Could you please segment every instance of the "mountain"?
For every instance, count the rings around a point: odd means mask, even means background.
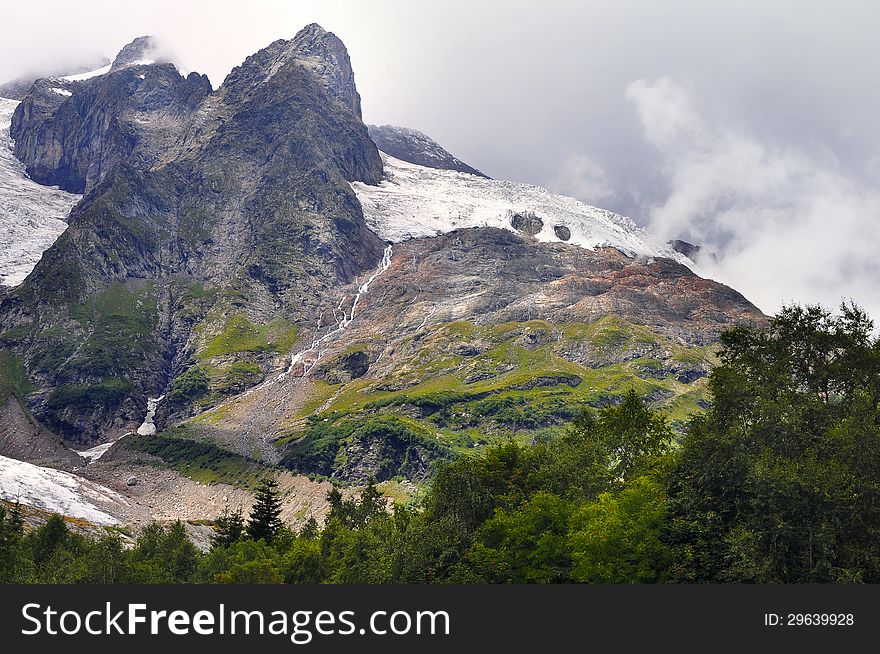
[[[125,47],[111,66],[72,78],[37,80],[14,110],[10,130],[16,156],[34,183],[57,185],[75,203],[64,230],[22,283],[0,292],[0,400],[0,454],[64,468],[133,502],[116,517],[132,520],[186,506],[187,517],[214,517],[227,496],[248,502],[250,486],[267,468],[282,469],[290,516],[324,510],[327,478],[359,484],[372,477],[405,493],[430,476],[434,462],[467,453],[493,440],[551,438],[581,409],[613,404],[631,387],[677,422],[704,406],[717,335],[731,326],[760,324],[765,317],[737,291],[699,276],[690,258],[642,231],[631,220],[530,185],[489,179],[416,131],[365,127],[349,55],[339,38],[313,23],[289,40],[275,41],[233,69],[217,90],[198,72],[184,76],[148,36]]]
[[[35,81],[40,78],[59,78],[67,76],[74,76],[101,68],[110,65],[110,61],[105,57],[97,55],[90,58],[86,58],[74,65],[68,65],[30,72],[22,75],[13,80],[0,84],[0,98],[4,98],[19,101],[25,97]]]
[[[381,126],[369,125],[368,129],[371,137],[381,151],[402,161],[432,168],[463,172],[482,177],[487,177],[482,172],[466,164],[447,151],[435,141],[423,133],[413,129],[386,125]]]

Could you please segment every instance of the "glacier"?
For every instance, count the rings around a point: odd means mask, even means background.
[[[23,166],[14,156],[9,129],[17,101],[0,98],[0,285],[15,286],[21,283],[32,270],[43,254],[67,228],[65,220],[73,206],[80,200],[82,196],[39,184],[27,177]]]
[[[554,194],[539,186],[524,183],[484,178],[468,173],[431,168],[402,161],[382,152],[385,179],[376,186],[354,181],[351,185],[361,204],[367,225],[384,241],[394,243],[414,238],[431,237],[463,228],[496,227],[519,233],[512,223],[514,216],[537,216],[544,224],[533,237],[541,242],[569,243],[591,250],[600,247],[612,247],[633,258],[670,258],[694,270],[694,263],[665,243],[655,240],[630,219],[571,198]],[[564,240],[557,235],[557,227],[569,229],[570,237]]]
[[[0,455],[0,498],[71,517],[83,519],[98,525],[111,525],[119,523],[118,519],[105,510],[109,506],[128,506],[127,500],[113,490],[69,473],[16,460]]]

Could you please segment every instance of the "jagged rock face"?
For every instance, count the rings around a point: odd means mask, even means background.
[[[358,118],[362,118],[360,98],[355,86],[353,69],[347,50],[341,40],[332,33],[327,32],[321,27],[314,23],[307,26],[297,34],[292,43],[297,59],[303,67],[307,67],[314,76],[319,79],[327,91],[355,114]]]
[[[10,132],[15,142],[15,155],[26,164],[28,174],[36,181],[75,193],[89,192],[118,163],[135,159],[132,164],[144,169],[153,165],[167,148],[180,137],[189,116],[210,93],[211,87],[206,76],[195,74],[183,79],[172,64],[121,68],[102,76],[81,82],[64,82],[60,80],[38,80],[14,113]]]
[[[510,223],[513,228],[518,231],[528,235],[533,236],[541,232],[544,226],[543,222],[540,217],[529,211],[511,213]]]
[[[146,395],[156,397],[199,356],[214,376],[260,378],[299,320],[308,317],[327,289],[374,267],[381,258],[383,243],[367,229],[349,181],[377,182],[383,176],[381,159],[354,107],[343,101],[328,80],[348,80],[357,98],[350,75],[331,73],[336,62],[350,63],[335,36],[324,32],[324,49],[314,28],[293,41],[276,43],[249,58],[212,94],[204,76],[181,77],[171,64],[126,67],[92,79],[63,86],[69,97],[41,87],[25,99],[16,114],[14,138],[23,158],[42,180],[88,191],[69,217],[69,226],[21,287],[15,289],[0,307],[0,332],[13,327],[25,333],[13,347],[40,390],[29,397],[28,406],[42,421],[67,437],[86,442],[105,433],[120,433],[137,426]],[[268,345],[226,347],[224,339],[246,338],[234,331],[241,324],[252,325]],[[319,68],[322,51],[329,57]]]
[[[243,65],[234,69],[224,82],[223,86],[241,93],[243,85],[260,85],[272,79],[278,71],[292,63],[308,71],[311,78],[317,81],[328,95],[360,119],[361,115],[360,97],[356,89],[351,62],[346,48],[339,38],[316,24],[309,24],[291,40],[278,40],[246,60]]]
[[[432,168],[469,173],[483,177],[488,177],[480,171],[466,164],[447,151],[435,141],[423,133],[413,129],[386,125],[381,126],[369,125],[369,132],[371,137],[381,151],[403,161]]]

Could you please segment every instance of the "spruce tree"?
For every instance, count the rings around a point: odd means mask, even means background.
[[[301,529],[299,533],[299,537],[308,540],[315,540],[320,534],[320,528],[317,522],[313,516],[310,516]]]
[[[230,512],[227,506],[221,516],[217,519],[216,532],[212,538],[212,548],[225,547],[233,544],[242,538],[245,528],[243,515],[240,508],[234,512]]]
[[[23,541],[24,527],[24,519],[18,504],[14,505],[9,511],[0,503],[0,584],[24,583],[29,582],[33,567],[33,562],[29,552]]]
[[[270,544],[282,526],[279,518],[281,511],[281,502],[277,481],[273,478],[266,478],[256,493],[256,499],[249,517],[247,528],[247,535],[254,540],[261,539]]]

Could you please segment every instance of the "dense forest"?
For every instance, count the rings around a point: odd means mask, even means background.
[[[279,522],[278,493],[271,478],[264,482],[250,516],[226,512],[218,522],[212,548],[203,554],[188,539],[183,525],[150,525],[128,549],[112,532],[97,540],[72,532],[58,516],[26,533],[19,511],[0,509],[0,581],[7,583],[443,583],[880,582],[880,343],[866,314],[854,306],[843,306],[836,316],[818,307],[786,307],[765,329],[729,331],[722,337],[718,364],[711,376],[712,407],[691,419],[683,433],[675,433],[661,413],[650,410],[633,391],[618,404],[576,417],[561,437],[524,446],[510,441],[439,466],[424,496],[417,503],[388,510],[385,498],[370,484],[357,498],[345,499],[337,489],[330,492],[331,509],[323,526],[311,522],[297,533]]]

